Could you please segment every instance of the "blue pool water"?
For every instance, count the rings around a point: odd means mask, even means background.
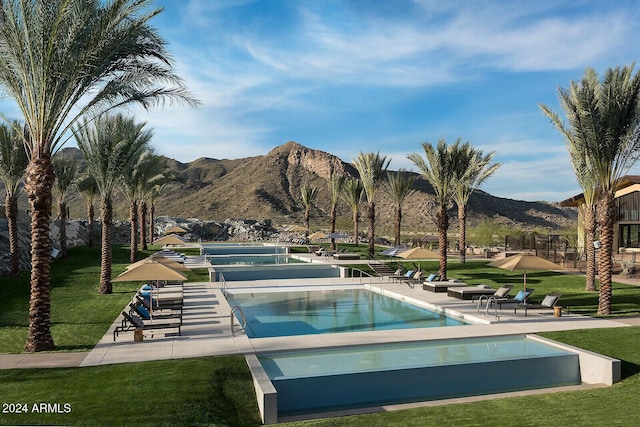
[[[306,350],[258,355],[259,360],[277,391],[278,415],[284,415],[428,400],[577,384],[581,382],[578,355],[523,336],[507,336],[442,340],[410,343],[373,345],[317,350]]]
[[[361,288],[337,289],[302,291],[249,293],[242,293],[232,290],[227,296],[230,306],[240,305],[244,311],[247,324],[246,333],[251,338],[365,331],[452,326],[464,325],[464,322],[424,308]]]
[[[232,244],[202,244],[202,254],[216,255],[249,254],[284,254],[288,253],[288,248],[283,246],[270,246],[254,245]]]
[[[248,281],[261,280],[284,279],[319,278],[335,278],[341,276],[341,271],[338,267],[326,264],[314,263],[308,263],[303,263],[269,265],[271,264],[241,265],[217,265],[212,268],[211,281],[221,281],[222,274],[226,282],[235,281]]]
[[[215,255],[207,258],[212,265],[248,265],[271,264],[294,264],[305,263],[305,261],[286,255],[281,255],[265,254],[263,255]]]

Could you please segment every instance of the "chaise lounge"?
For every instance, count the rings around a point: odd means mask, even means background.
[[[517,313],[518,310],[523,310],[526,317],[528,309],[547,309],[554,310],[558,307],[557,304],[562,294],[558,293],[551,293],[546,295],[540,304],[520,303],[514,307],[514,313]]]
[[[120,326],[117,326],[114,330],[113,340],[115,341],[120,332],[135,331],[136,329],[149,330],[177,329],[179,335],[181,335],[181,321],[175,322],[161,322],[145,323],[141,318],[134,314],[130,315],[127,311],[123,311],[122,314],[123,318]]]

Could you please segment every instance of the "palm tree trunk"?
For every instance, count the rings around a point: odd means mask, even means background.
[[[462,263],[466,263],[466,228],[467,212],[466,205],[458,206],[459,231],[459,261]]]
[[[310,209],[308,208],[306,209],[305,210],[304,218],[305,232],[305,237],[308,237],[309,233],[310,219]]]
[[[140,234],[140,242],[139,242],[142,247],[144,251],[148,250],[147,241],[146,214],[147,212],[147,206],[144,200],[140,202],[139,207]]]
[[[59,240],[61,256],[63,259],[67,257],[67,248],[66,225],[66,204],[63,200],[58,203],[59,219],[60,224],[59,227]]]
[[[400,245],[401,237],[401,230],[402,212],[401,207],[398,207],[396,211],[395,226],[395,239],[394,243],[395,247]]]
[[[599,283],[600,287],[597,315],[608,315],[611,313],[612,299],[612,271],[613,265],[612,261],[613,245],[613,220],[615,216],[615,210],[614,195],[611,193],[606,193],[601,200],[602,205],[602,209],[598,211],[600,230],[600,238],[601,244],[598,268]]]
[[[152,244],[155,238],[154,222],[155,208],[155,204],[151,202],[150,209],[149,230],[149,240]]]
[[[359,212],[356,208],[353,212],[353,220],[354,226],[353,224],[354,230],[354,241],[356,246],[357,246],[359,242],[358,230],[359,216]]]
[[[89,203],[87,207],[88,234],[88,247],[92,248],[94,245],[94,235],[95,231],[94,230],[94,207],[93,203]]]
[[[595,282],[596,274],[596,250],[592,243],[596,240],[596,220],[595,215],[595,205],[590,208],[585,208],[584,213],[584,219],[586,238],[586,278],[585,291],[596,291],[596,286]]]
[[[330,232],[333,233],[335,232],[335,227],[337,214],[337,210],[335,205],[331,208],[330,215],[330,220],[331,228]],[[334,238],[331,239],[330,248],[332,250],[336,250],[337,248],[336,242]]]
[[[369,239],[368,246],[368,252],[369,258],[374,258],[375,250],[375,232],[374,228],[375,224],[375,202],[369,202],[368,213],[367,212],[368,219],[368,223],[369,227],[368,234]]]
[[[11,266],[10,275],[17,275],[19,272],[19,263],[20,251],[18,233],[19,233],[17,224],[18,210],[17,198],[8,191],[7,192],[5,202],[5,214],[7,218],[9,235]]]
[[[31,262],[30,291],[29,328],[25,351],[32,352],[54,350],[54,343],[50,329],[51,322],[50,301],[50,259],[51,247],[49,235],[52,210],[52,188],[55,177],[51,156],[46,153],[34,153],[26,170],[25,179],[25,190],[28,196],[31,212]]]
[[[440,280],[445,281],[447,280],[447,254],[448,244],[447,240],[448,222],[448,215],[447,211],[446,206],[440,206],[437,215],[437,219],[439,235],[439,253],[440,257],[439,264],[439,272]]]
[[[137,202],[134,198],[130,202],[130,262],[133,263],[136,261],[138,246],[137,247],[138,235],[138,209]]]
[[[101,266],[100,281],[98,293],[103,294],[112,294],[111,272],[112,270],[111,259],[112,258],[111,247],[112,216],[113,216],[111,200],[107,200],[103,199],[101,203],[102,238],[101,253]]]

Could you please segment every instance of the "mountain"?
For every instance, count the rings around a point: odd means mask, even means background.
[[[232,160],[224,159],[201,158],[189,163],[182,163],[169,158],[169,164],[184,181],[168,185],[156,205],[156,215],[206,219],[222,221],[228,218],[271,219],[276,224],[302,223],[304,210],[300,195],[300,186],[306,182],[319,188],[319,194],[311,214],[312,229],[327,225],[330,206],[330,193],[326,182],[333,172],[349,176],[357,176],[357,172],[352,165],[329,153],[305,147],[295,142],[288,142],[273,149],[265,155]],[[523,229],[543,228],[549,230],[556,230],[574,225],[578,214],[573,208],[562,208],[553,203],[520,201],[496,197],[477,189],[469,201],[469,225],[488,218],[506,225]],[[403,229],[416,231],[435,230],[433,215],[432,188],[419,174],[413,188],[417,191],[403,204]],[[378,217],[376,225],[382,231],[392,231],[395,213],[382,189],[376,206]],[[84,218],[85,207],[82,198],[73,194],[69,203],[72,218]],[[341,200],[339,206],[339,227],[346,230],[351,230],[351,211]],[[122,200],[115,204],[116,218],[125,219],[128,215],[128,209]],[[451,226],[452,230],[456,227],[457,210],[453,206],[450,212],[452,220]],[[77,149],[67,148],[60,152],[64,155],[77,155]]]

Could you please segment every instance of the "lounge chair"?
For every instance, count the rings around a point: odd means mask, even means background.
[[[524,310],[525,316],[527,315],[527,310],[532,309],[548,309],[555,310],[558,302],[562,295],[563,294],[557,293],[551,293],[546,295],[540,304],[524,303],[517,304],[514,308],[514,314],[519,310]]]
[[[393,278],[394,281],[406,280],[412,277],[416,274],[416,271],[414,270],[408,270],[407,272],[399,276]]]
[[[526,288],[526,291],[524,290],[519,291],[513,298],[499,298],[494,301],[498,306],[499,309],[501,309],[503,304],[512,304],[510,303],[518,304],[522,304],[520,303],[526,304],[531,294],[536,290],[532,288]]]
[[[477,297],[481,295],[485,295],[490,296],[494,294],[496,290],[486,285],[470,286],[453,284],[453,287],[448,287],[447,292],[447,296],[465,300],[472,300],[473,296]]]
[[[493,295],[476,295],[472,296],[472,300],[478,300],[478,310],[485,300],[488,304],[492,297],[491,303],[499,299],[503,299],[508,298],[511,291],[514,285],[506,285],[499,288],[495,291]]]
[[[123,311],[122,314],[123,318],[120,326],[117,326],[114,330],[113,340],[115,341],[120,332],[133,331],[137,329],[147,330],[170,329],[178,329],[178,335],[181,335],[181,322],[161,322],[145,323],[141,318],[134,314],[130,315],[127,311]]]
[[[143,321],[148,320],[158,320],[175,319],[179,319],[182,323],[182,312],[178,310],[160,310],[152,311],[148,309],[140,303],[137,304],[133,302],[129,304],[130,309],[129,313],[130,315],[134,314],[140,317]]]
[[[422,279],[422,271],[418,271],[414,273],[414,275],[404,279],[404,282],[408,285],[413,288],[417,283],[421,283]]]

